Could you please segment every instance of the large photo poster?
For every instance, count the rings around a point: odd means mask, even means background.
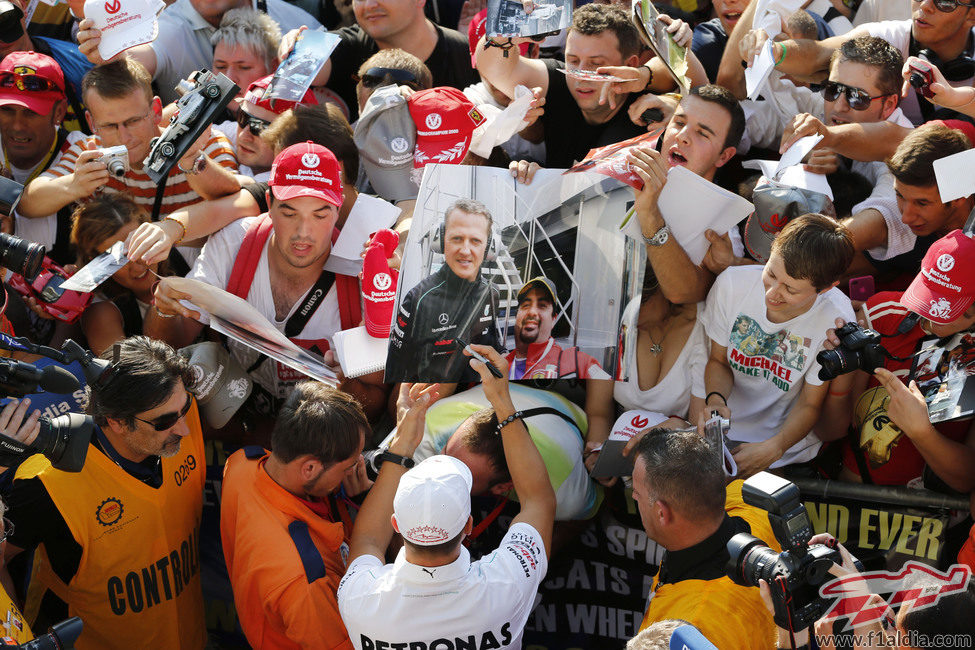
[[[490,345],[507,357],[511,380],[574,378],[607,379],[626,377],[627,369],[622,367],[620,324],[627,304],[639,299],[645,255],[641,244],[623,234],[618,225],[634,199],[631,188],[598,174],[562,175],[557,171],[541,170],[530,185],[517,184],[507,170],[453,165],[430,165],[425,172],[404,252],[386,370],[386,381],[472,382],[479,380],[463,350],[469,344]]]

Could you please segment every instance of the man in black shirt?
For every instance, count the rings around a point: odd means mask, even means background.
[[[354,76],[364,61],[381,49],[398,48],[416,56],[426,64],[432,75],[433,86],[449,86],[462,89],[479,81],[478,73],[469,66],[469,45],[466,37],[454,30],[437,25],[425,17],[423,5],[412,0],[353,0],[352,5],[358,24],[334,31],[342,39],[314,82],[315,86],[326,84],[346,102],[351,122],[358,115]]]
[[[619,100],[600,103],[600,96],[604,82],[583,81],[563,74],[561,63],[520,57],[517,47],[508,48],[506,39],[498,40],[499,46],[486,47],[483,39],[478,44],[476,53],[478,70],[495,87],[510,97],[514,97],[514,87],[520,84],[531,88],[540,87],[546,98],[545,114],[542,118],[546,151],[545,167],[566,168],[584,158],[589,149],[617,142],[644,133],[644,128],[633,123],[626,112],[636,95],[626,93]],[[576,9],[566,40],[564,68],[590,71],[609,66],[638,66],[641,47],[636,31],[623,10],[613,5],[590,4]],[[639,68],[644,87],[665,92],[674,86],[664,69],[662,63],[653,58],[649,66]],[[512,39],[516,44],[523,39]]]

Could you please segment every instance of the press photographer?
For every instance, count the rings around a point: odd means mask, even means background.
[[[734,583],[726,574],[728,541],[741,532],[756,536],[777,547],[766,513],[742,501],[742,484],[739,480],[727,485],[720,457],[702,435],[695,431],[672,431],[656,428],[642,438],[637,445],[632,481],[632,497],[637,506],[647,536],[666,550],[651,588],[651,595],[640,630],[665,619],[681,619],[696,626],[706,638],[720,648],[767,650],[774,639],[774,626],[761,601],[757,588]]]
[[[923,259],[921,270],[905,292],[881,292],[867,299],[857,318],[861,326],[854,334],[849,323],[828,337],[834,349],[823,353],[833,361],[822,365],[846,372],[856,370],[849,394],[831,394],[828,399],[840,412],[854,413],[854,438],[841,440],[842,465],[837,478],[886,485],[905,485],[925,474],[925,465],[949,488],[964,494],[975,489],[975,434],[969,431],[970,421],[959,421],[931,424],[923,397],[914,382],[908,387],[904,382],[910,372],[913,359],[923,340],[940,339],[971,330],[975,323],[975,241],[958,229],[932,244]],[[863,328],[874,330],[878,338],[866,333]]]
[[[6,546],[7,559],[43,545],[44,552],[36,554],[28,592],[38,596],[25,614],[32,627],[42,629],[65,618],[69,608],[86,622],[76,648],[203,648],[206,640],[199,572],[198,541],[203,492],[205,459],[199,416],[193,396],[187,390],[194,376],[187,361],[168,345],[143,337],[128,337],[103,355],[109,367],[90,383],[87,411],[96,423],[84,466],[78,474],[58,470],[45,456],[33,455],[18,468],[8,499],[8,517],[15,527]],[[21,423],[10,420],[0,433],[13,437]]]
[[[768,519],[776,540],[783,550],[778,552],[769,547],[761,540],[748,533],[738,533],[727,542],[728,561],[727,576],[736,584],[747,587],[760,587],[764,581],[771,602],[774,621],[779,628],[788,631],[790,647],[797,648],[795,634],[810,628],[828,610],[828,602],[819,596],[819,587],[830,579],[832,566],[842,560],[834,545],[812,544],[813,528],[797,487],[785,479],[766,472],[761,472],[745,481],[741,487],[743,503],[767,510]]]

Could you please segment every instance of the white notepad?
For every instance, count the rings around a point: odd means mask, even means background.
[[[356,377],[385,369],[388,346],[388,338],[375,338],[368,334],[364,325],[355,328],[337,332],[333,337],[336,354],[342,370],[346,377]]]

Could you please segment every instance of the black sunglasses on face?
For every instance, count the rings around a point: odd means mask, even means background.
[[[253,116],[247,113],[243,109],[239,109],[237,116],[237,123],[240,128],[246,128],[250,130],[251,134],[255,137],[260,137],[261,133],[270,125],[270,122]]]
[[[357,83],[361,82],[365,88],[372,89],[390,81],[407,85],[415,90],[419,90],[419,82],[413,74],[407,71],[393,68],[374,67],[369,69],[362,75],[354,75],[354,79]]]
[[[974,5],[970,2],[962,2],[958,0],[933,0],[933,4],[935,5],[936,9],[944,13],[951,13],[960,6],[965,7],[971,7]]]
[[[187,399],[186,403],[178,413],[168,413],[158,417],[153,420],[145,420],[141,418],[135,417],[135,419],[148,424],[153,427],[155,431],[160,432],[173,428],[180,420],[184,418],[192,406],[193,400],[192,395],[187,391],[186,395]]]
[[[825,100],[831,102],[836,101],[841,94],[845,94],[846,100],[849,106],[854,110],[862,111],[867,109],[874,100],[889,96],[889,93],[871,97],[867,92],[862,89],[831,81],[826,81],[822,88],[822,92]]]

